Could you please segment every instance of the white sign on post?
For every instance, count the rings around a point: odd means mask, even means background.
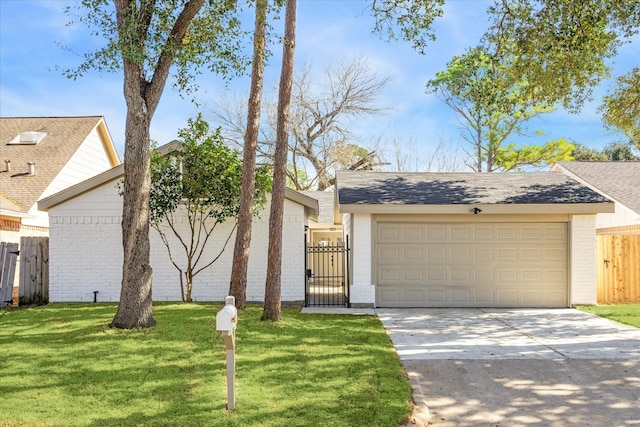
[[[227,380],[228,401],[227,405],[227,409],[231,411],[235,406],[235,333],[237,321],[237,310],[235,306],[235,299],[232,295],[225,298],[225,306],[216,314],[216,330],[221,332],[225,344],[226,352]]]

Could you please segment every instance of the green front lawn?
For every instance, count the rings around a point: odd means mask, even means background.
[[[251,306],[239,314],[237,350],[236,409],[232,414],[226,411],[226,372],[222,339],[215,331],[215,316],[220,304],[160,304],[155,307],[156,328],[132,331],[112,330],[107,326],[117,308],[110,304],[56,304],[37,308],[0,310],[0,426],[313,426],[395,426],[407,419],[410,411],[411,389],[392,345],[378,319],[372,316],[304,315],[297,309],[285,309],[280,323],[260,322],[261,307]]]
[[[584,306],[576,307],[580,310],[598,315],[609,319],[640,328],[640,304],[614,304],[610,305]]]

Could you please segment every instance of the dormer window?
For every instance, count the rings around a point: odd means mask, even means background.
[[[47,134],[46,132],[27,131],[20,133],[9,142],[10,145],[35,145],[39,143]]]

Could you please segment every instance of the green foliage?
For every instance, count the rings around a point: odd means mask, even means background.
[[[574,143],[574,149],[571,155],[573,161],[607,161],[609,160],[606,154],[596,149],[590,148],[578,143]]]
[[[431,27],[434,20],[443,15],[443,6],[446,0],[371,0],[371,11],[376,21],[373,32],[387,38],[387,40],[398,39],[412,42],[412,46],[421,54],[425,53],[428,42],[436,39]]]
[[[312,181],[309,177],[308,173],[303,169],[295,167],[292,163],[287,163],[286,182],[286,186],[291,189],[298,190],[303,190],[308,188],[312,185]]]
[[[204,67],[224,76],[236,75],[247,67],[248,59],[242,50],[243,38],[247,33],[241,29],[239,0],[206,1],[189,25],[185,36],[180,40],[173,37],[177,19],[186,4],[183,0],[166,0],[154,2],[131,1],[123,11],[122,25],[118,27],[115,8],[110,0],[83,0],[65,10],[72,20],[69,25],[79,22],[87,26],[95,37],[107,43],[93,52],[85,53],[83,63],[76,68],[64,70],[64,74],[74,79],[93,69],[103,72],[114,72],[123,68],[124,59],[140,66],[146,80],[152,77],[165,57],[174,57],[176,67],[174,75],[177,88],[185,90],[192,90],[193,79]]]
[[[590,148],[580,144],[575,144],[574,149],[571,155],[574,161],[640,161],[640,151],[630,142],[625,143],[621,142],[613,142],[608,144],[601,150]]]
[[[563,138],[550,141],[543,145],[524,145],[519,147],[514,143],[509,144],[496,150],[494,162],[500,170],[509,171],[517,171],[526,166],[535,166],[550,165],[557,162],[570,160],[574,147]]]
[[[238,215],[241,182],[242,162],[239,152],[228,147],[224,142],[219,129],[212,133],[207,122],[200,115],[195,119],[189,119],[187,127],[178,131],[180,147],[167,155],[162,155],[155,150],[152,159],[152,187],[150,199],[152,223],[156,223],[175,211],[182,202],[190,214],[205,213],[207,217],[219,224]],[[270,171],[265,165],[256,169],[256,186],[254,196],[254,202],[259,209],[266,203],[266,193],[270,191],[271,181]]]
[[[463,137],[472,147],[468,152],[470,160],[467,165],[477,172],[485,172],[518,170],[526,166],[540,166],[562,160],[568,160],[573,146],[563,139],[550,141],[543,145],[524,145],[508,141],[511,137],[527,135],[528,129],[527,124],[532,118],[554,111],[554,105],[537,99],[532,94],[536,92],[526,80],[514,80],[512,75],[514,58],[500,56],[493,45],[484,45],[469,50],[463,55],[454,57],[447,65],[447,69],[437,73],[435,78],[427,82],[427,92],[435,94],[456,113],[463,128]]]
[[[189,119],[187,127],[178,131],[180,146],[164,155],[154,150],[151,160],[150,223],[158,232],[168,251],[169,258],[180,274],[180,284],[183,301],[191,301],[193,278],[199,273],[213,264],[223,252],[235,228],[239,211],[242,176],[242,160],[239,152],[230,148],[225,144],[219,128],[212,133],[207,122],[200,115],[195,119]],[[262,166],[256,169],[256,181],[253,200],[256,216],[265,204],[271,187],[271,174],[268,167]],[[213,254],[207,251],[207,244],[219,224],[229,222],[234,225]],[[181,215],[187,216],[188,229],[181,228],[176,218]],[[184,262],[177,258],[176,253],[182,247],[184,254]],[[180,242],[176,245],[171,243],[168,235],[172,235]]]
[[[226,411],[226,375],[224,342],[215,331],[215,315],[221,304],[154,304],[155,328],[124,330],[108,328],[108,320],[115,313],[115,304],[51,304],[40,308],[0,310],[0,345],[3,350],[0,409],[0,426],[182,426],[186,427],[207,426],[371,426],[388,427],[400,425],[408,416],[411,403],[411,389],[395,351],[379,320],[375,316],[325,315],[301,314],[299,308],[285,308],[283,319],[279,323],[260,322],[261,306],[251,305],[239,313],[237,334],[236,409],[232,414]]]
[[[514,58],[512,75],[514,79],[527,81],[535,90],[535,97],[550,104],[560,102],[568,109],[577,111],[586,100],[590,99],[593,87],[609,76],[609,68],[606,61],[615,55],[619,46],[637,31],[640,24],[640,2],[619,0],[496,0],[489,12],[493,17],[493,24],[484,38],[497,46],[501,55]]]
[[[620,76],[616,80],[616,85],[612,92],[606,95],[601,110],[605,124],[610,128],[622,131],[640,150],[640,67],[635,67],[627,74]]]

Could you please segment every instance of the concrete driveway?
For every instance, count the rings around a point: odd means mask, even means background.
[[[378,309],[377,313],[388,333],[411,380],[417,407],[414,413],[417,424],[444,426],[640,426],[640,329],[625,326],[572,309]]]

